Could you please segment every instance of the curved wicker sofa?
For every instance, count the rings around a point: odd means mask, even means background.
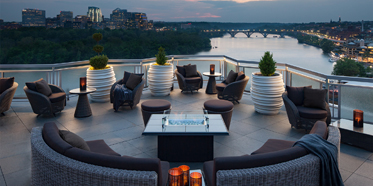
[[[269,165],[250,168],[242,169],[219,170],[219,167],[214,166],[213,173],[208,176],[213,177],[214,171],[216,171],[216,183],[210,183],[209,186],[219,185],[220,186],[243,186],[254,185],[252,186],[261,185],[305,185],[310,186],[315,185],[319,185],[320,177],[320,159],[316,156],[312,154],[308,154],[298,158],[280,163]],[[333,126],[328,126],[328,136],[327,140],[337,146],[338,150],[337,158],[339,163],[340,137],[340,133],[338,128]],[[230,159],[229,166],[243,167],[246,162],[242,162]],[[238,159],[247,159],[248,155],[235,157]],[[219,158],[216,158],[210,162],[216,164]],[[252,156],[260,156],[264,154],[258,154],[256,155],[249,155]],[[301,148],[302,147],[294,147],[290,149]],[[204,166],[204,171],[206,165],[207,161]],[[278,153],[278,151],[272,153]],[[231,156],[226,158],[232,158]],[[204,173],[206,177],[206,172],[204,172]]]
[[[32,164],[32,176],[31,185],[80,185],[112,185],[155,186],[160,185],[156,171],[148,171],[126,170],[122,169],[105,167],[86,163],[72,159],[53,150],[44,140],[42,133],[43,127],[36,127],[32,129],[31,136]],[[119,159],[124,157],[115,157]],[[141,158],[133,158],[134,160]],[[160,184],[165,186],[165,183]],[[133,157],[126,157],[131,159]],[[122,160],[119,164],[124,162]]]

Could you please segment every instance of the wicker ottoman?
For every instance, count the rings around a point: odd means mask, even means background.
[[[152,114],[161,114],[166,110],[170,109],[171,108],[171,104],[169,101],[160,99],[153,99],[155,100],[150,100],[146,101],[141,104],[142,116],[143,116],[144,126],[146,127],[147,124]]]
[[[210,100],[205,102],[204,103],[204,109],[208,111],[209,114],[221,114],[222,117],[228,130],[229,130],[232,114],[233,110],[233,106],[234,106],[232,102],[224,100]]]

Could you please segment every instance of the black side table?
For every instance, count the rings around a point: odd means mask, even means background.
[[[210,74],[210,72],[204,72],[203,74],[204,76],[208,76],[209,78],[208,83],[206,89],[206,94],[217,94],[216,86],[216,82],[215,77],[219,77],[223,74],[215,72],[214,74]]]
[[[88,88],[84,91],[81,91],[80,88],[75,88],[77,89],[70,90],[69,93],[72,94],[78,94],[79,96],[75,112],[74,117],[80,118],[84,117],[88,117],[92,115],[92,111],[91,110],[90,105],[87,94],[91,93],[96,91],[96,88]]]

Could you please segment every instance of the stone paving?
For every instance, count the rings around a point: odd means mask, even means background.
[[[141,102],[151,99],[165,99],[171,102],[173,110],[192,110],[201,109],[205,100],[216,99],[216,95],[205,95],[205,88],[194,94],[186,93],[180,93],[180,90],[175,88],[168,97],[152,97],[148,90],[144,91],[139,105],[131,110],[129,107],[122,107],[115,113],[110,103],[91,103],[93,116],[85,118],[74,118],[74,114],[77,97],[70,97],[65,109],[54,117],[42,116],[38,117],[33,113],[30,105],[27,100],[14,100],[10,110],[5,112],[5,116],[0,116],[0,186],[15,186],[30,185],[31,175],[31,159],[30,132],[32,128],[42,126],[46,122],[55,122],[60,129],[72,131],[86,140],[103,139],[109,144],[111,148],[122,155],[151,158],[157,156],[157,136],[141,136],[144,129],[140,106]],[[214,141],[214,156],[238,156],[251,153],[259,148],[270,138],[296,141],[304,135],[305,131],[291,128],[284,107],[280,111],[278,115],[269,116],[256,113],[250,95],[246,93],[239,104],[235,104],[229,136],[215,136]],[[373,153],[368,151],[341,143],[340,166],[340,171],[345,184],[353,186],[366,185],[373,185]],[[177,166],[181,164],[188,164],[193,170],[202,168],[202,163],[172,162],[171,167]]]

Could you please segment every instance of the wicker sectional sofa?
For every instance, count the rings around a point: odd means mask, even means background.
[[[320,160],[317,156],[310,154],[304,149],[300,147],[291,147],[292,145],[289,141],[279,140],[276,142],[268,140],[263,146],[251,155],[247,155],[234,157],[217,157],[212,161],[204,162],[203,171],[207,185],[212,186],[227,186],[272,185],[305,185],[310,186],[319,184],[321,172],[320,171]],[[340,139],[339,129],[333,126],[326,127],[326,122],[318,121],[314,126],[310,133],[323,133],[323,128],[325,128],[323,137],[327,139],[330,142],[337,146],[338,152],[337,159],[339,159]],[[316,128],[316,127],[324,126],[320,128]]]
[[[47,123],[42,127],[36,127],[32,129],[31,136],[32,164],[32,176],[31,185],[77,185],[81,186],[86,185],[122,185],[161,186],[166,184],[167,180],[167,172],[169,168],[169,163],[161,161],[157,158],[135,158],[126,156],[101,154],[93,151],[97,151],[97,148],[91,148],[91,151],[82,150],[72,146],[66,142],[59,136],[57,126],[53,123]],[[100,142],[100,140],[95,140],[90,142],[92,144]],[[101,139],[101,145],[106,145]],[[45,129],[47,125],[48,130]]]

